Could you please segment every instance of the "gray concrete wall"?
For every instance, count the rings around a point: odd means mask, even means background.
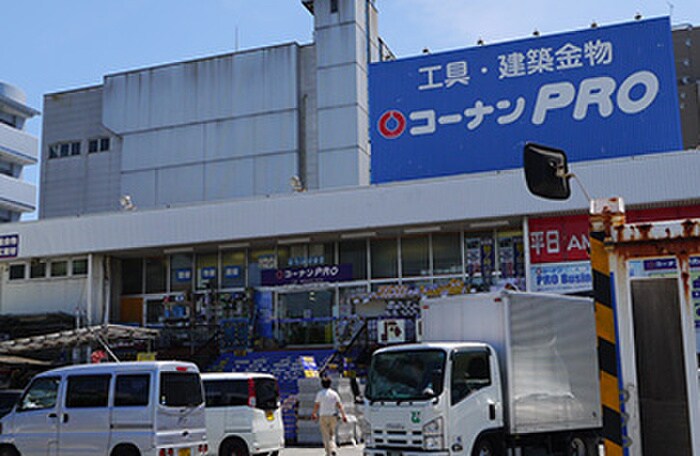
[[[45,218],[117,210],[119,206],[120,187],[121,147],[119,140],[102,126],[102,87],[92,87],[77,91],[49,94],[44,97],[44,119],[42,136],[41,157],[39,218]],[[48,149],[53,143],[81,141],[81,155],[49,159]],[[111,136],[110,151],[88,154],[88,139]]]

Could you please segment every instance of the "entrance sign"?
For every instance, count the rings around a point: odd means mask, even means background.
[[[667,17],[629,23],[373,64],[370,68],[370,126],[372,145],[372,179],[373,183],[518,168],[522,167],[522,150],[526,142],[554,145],[567,151],[569,162],[575,162],[681,150],[682,144],[670,23]]]

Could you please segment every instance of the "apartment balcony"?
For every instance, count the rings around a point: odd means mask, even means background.
[[[16,212],[31,212],[36,210],[36,206],[37,186],[12,177],[0,174],[0,209],[8,210]]]
[[[2,123],[0,123],[0,160],[6,161],[21,165],[32,165],[37,163],[38,159],[38,139],[34,136],[27,133],[21,130],[16,129]]]

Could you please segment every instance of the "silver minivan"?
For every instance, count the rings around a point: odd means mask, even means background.
[[[284,446],[284,431],[278,384],[274,376],[262,373],[204,373],[202,377],[205,389],[207,434],[210,446],[210,455],[223,456],[244,456],[264,454],[276,456]]]
[[[172,361],[140,362],[109,363],[64,367],[39,374],[33,379],[12,411],[0,421],[0,456],[78,456],[82,455],[129,456],[199,456],[207,453],[203,390],[199,370],[194,364]]]

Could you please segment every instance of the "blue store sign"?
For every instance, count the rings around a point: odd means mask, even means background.
[[[297,268],[288,268],[272,270],[265,270],[261,271],[261,284],[264,286],[271,286],[295,284],[302,284],[322,282],[335,282],[352,280],[352,264],[342,264],[340,265],[322,265]]]
[[[569,293],[587,291],[592,290],[592,274],[589,260],[584,262],[558,263],[552,263],[532,265],[530,269],[531,275],[531,284],[530,291],[538,292],[559,293]]]
[[[370,104],[372,152],[372,179],[373,183],[517,168],[522,167],[522,146],[529,141],[547,144],[566,150],[572,162],[681,150],[682,144],[670,23],[667,17],[411,58],[372,64],[370,68]]]

